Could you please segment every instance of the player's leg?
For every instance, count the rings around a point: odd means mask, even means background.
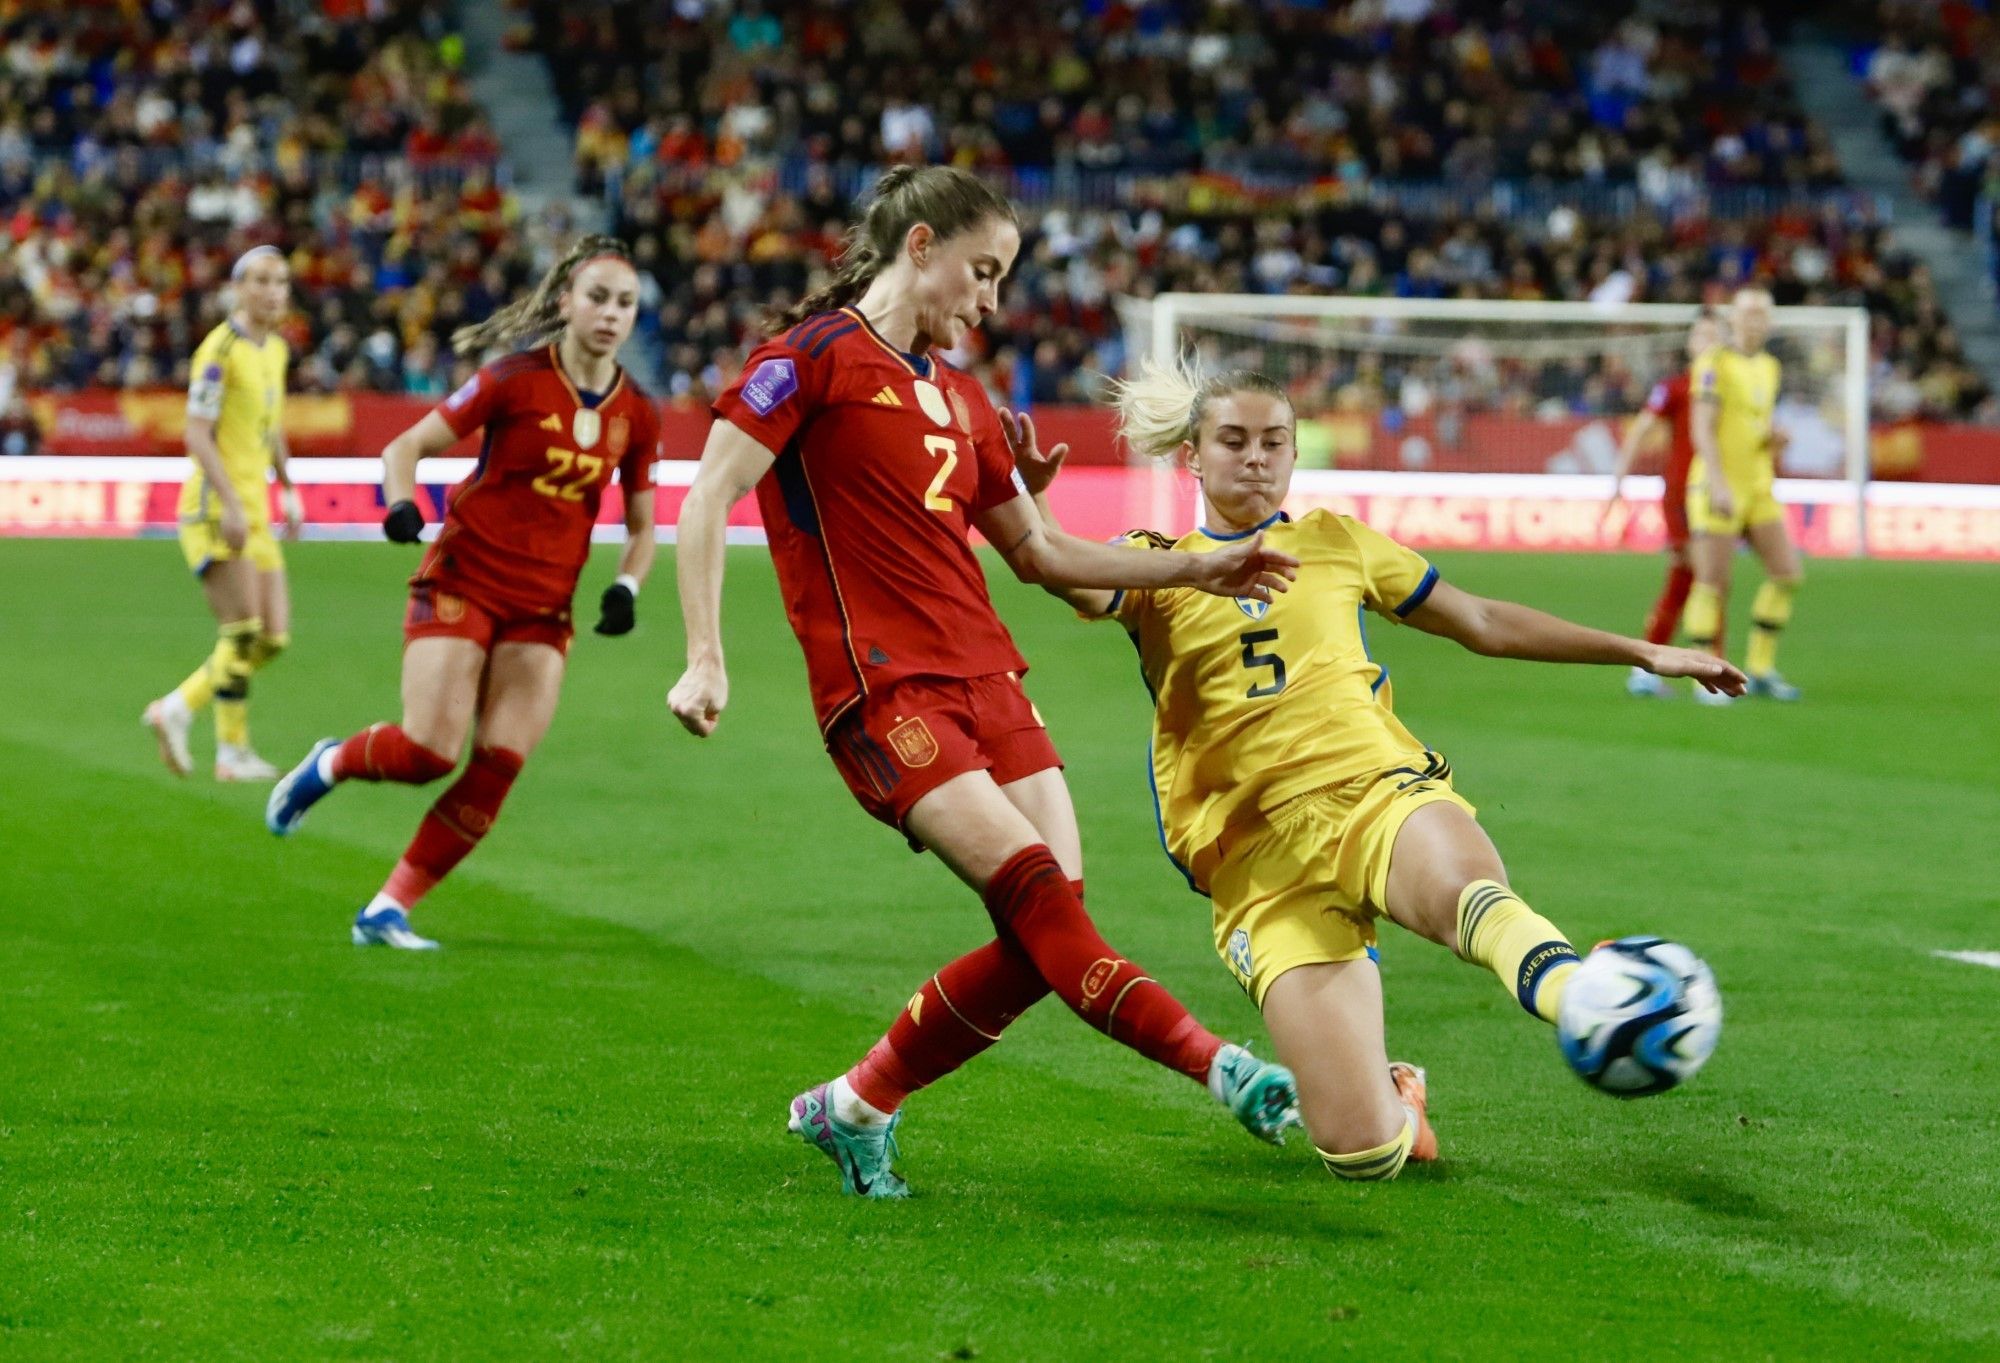
[[[1660,593],[1647,617],[1644,636],[1650,643],[1663,644],[1671,642],[1680,623],[1694,580],[1687,539],[1683,534],[1669,543],[1667,574]],[[1627,689],[1631,694],[1648,697],[1666,697],[1673,693],[1666,680],[1635,667],[1628,676]]]
[[[1551,922],[1534,911],[1508,887],[1505,870],[1496,849],[1471,812],[1453,799],[1438,799],[1411,810],[1395,830],[1381,899],[1383,911],[1404,927],[1491,971],[1529,1014],[1554,1023],[1563,992],[1579,961],[1570,940]]]
[[[1804,578],[1800,556],[1787,530],[1781,511],[1773,501],[1767,513],[1746,529],[1746,536],[1762,562],[1766,576],[1752,603],[1752,626],[1744,666],[1750,680],[1748,694],[1783,700],[1797,700],[1799,692],[1778,673],[1776,665],[1778,638],[1791,617],[1794,597]]]
[[[267,528],[253,530],[244,556],[251,569],[259,631],[251,638],[247,662],[252,677],[289,644],[290,600],[282,557]],[[241,730],[233,747],[225,750],[218,741],[218,775],[227,766],[232,780],[276,780],[280,773],[256,752],[250,742],[248,724],[248,681],[246,677]],[[218,707],[218,730],[223,713]]]
[[[226,552],[206,526],[184,527],[183,546],[202,586],[205,601],[217,623],[217,639],[208,657],[173,690],[148,705],[143,718],[158,740],[163,763],[182,776],[193,769],[187,740],[194,714],[218,699],[218,740],[233,723],[241,723],[240,705],[225,722],[220,705],[236,703],[247,693],[250,648],[259,629],[254,570],[242,558],[218,556]]]
[[[1381,981],[1375,960],[1365,955],[1351,960],[1303,965],[1287,970],[1267,986],[1261,1007],[1278,1059],[1296,1075],[1300,1118],[1328,1170],[1340,1178],[1371,1181],[1395,1178],[1421,1138],[1430,1146],[1416,1157],[1435,1156],[1435,1140],[1425,1123],[1422,1073],[1407,1065],[1392,1068],[1385,1049]]]
[[[526,759],[545,735],[558,703],[567,662],[563,650],[548,643],[505,641],[496,644],[488,659],[470,759],[457,779],[441,793],[421,822],[417,832],[380,891],[356,919],[355,941],[379,941],[407,947],[416,943],[389,939],[390,931],[408,933],[408,912],[476,847],[491,828]]]
[[[1689,646],[1725,656],[1724,612],[1729,590],[1737,533],[1723,518],[1709,518],[1705,529],[1701,518],[1695,519],[1696,529],[1690,541],[1690,556],[1693,578],[1681,623]],[[1730,704],[1732,697],[1696,686],[1693,693],[1696,702],[1713,706]]]

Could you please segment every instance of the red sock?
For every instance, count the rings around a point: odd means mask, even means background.
[[[985,888],[984,900],[1002,935],[1017,941],[1061,1000],[1093,1027],[1159,1063],[1204,1083],[1221,1040],[1200,1025],[1174,997],[1104,941],[1047,846],[1038,844],[1022,850],[1002,866]]]
[[[405,909],[411,908],[475,847],[493,823],[524,761],[520,755],[508,749],[477,747],[461,776],[441,794],[423,819],[415,836],[381,891]]]
[[[390,781],[417,785],[426,784],[449,773],[456,764],[454,760],[415,742],[397,725],[376,723],[345,740],[334,753],[333,773],[336,780]]]
[[[942,1078],[994,1044],[1012,1020],[1048,994],[1049,988],[1028,956],[1016,942],[998,938],[948,964],[918,990],[884,1036],[846,1076],[850,1088],[867,1103],[886,1113],[896,1110],[909,1094]],[[1081,882],[1071,882],[1080,895]]]
[[[1672,642],[1694,580],[1691,568],[1677,559],[1670,565],[1667,580],[1646,624],[1644,636],[1649,643],[1662,644]]]

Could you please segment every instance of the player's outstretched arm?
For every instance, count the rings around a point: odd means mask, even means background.
[[[627,494],[625,501],[626,542],[621,552],[617,576],[600,597],[600,617],[594,632],[612,636],[628,634],[635,625],[637,595],[650,572],[656,553],[654,491],[648,490]]]
[[[1031,497],[1019,496],[982,515],[978,529],[999,549],[1018,579],[1054,591],[1079,588],[1134,590],[1187,586],[1218,595],[1269,601],[1296,577],[1298,561],[1292,556],[1264,547],[1262,533],[1210,553],[1165,552],[1098,543],[1072,536],[1044,522]]]
[[[416,502],[416,467],[419,460],[441,454],[455,443],[458,437],[435,410],[393,439],[383,451],[383,499],[388,510],[384,520],[384,533],[390,540],[401,543],[415,543],[424,524],[423,514]]]
[[[1579,625],[1520,604],[1474,596],[1440,581],[1406,621],[1426,632],[1454,640],[1472,652],[1488,656],[1551,662],[1639,666],[1660,676],[1689,676],[1708,689],[1738,696],[1744,690],[1745,678],[1739,670],[1712,654],[1651,643]]]
[[[775,461],[774,453],[726,419],[719,418],[712,424],[696,477],[683,504],[677,523],[676,561],[687,653],[686,670],[669,692],[668,705],[678,721],[692,733],[704,738],[713,732],[729,697],[720,630],[720,606],[725,564],[727,517],[734,504],[750,492]]]

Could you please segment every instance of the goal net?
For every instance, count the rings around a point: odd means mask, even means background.
[[[1612,548],[1658,538],[1661,448],[1644,451],[1624,490],[1635,505],[1619,517],[1587,523],[1587,514],[1602,513],[1623,433],[1657,382],[1686,369],[1685,335],[1700,310],[1691,305],[1558,303],[1239,295],[1167,294],[1121,303],[1129,362],[1187,354],[1203,372],[1240,367],[1256,369],[1286,385],[1298,415],[1299,495],[1453,496],[1533,503],[1539,518],[1569,527],[1562,534],[1544,525],[1551,547]],[[1775,421],[1784,438],[1778,464],[1781,499],[1805,508],[1838,508],[1858,551],[1868,443],[1866,312],[1857,308],[1778,308],[1770,348],[1784,368]]]

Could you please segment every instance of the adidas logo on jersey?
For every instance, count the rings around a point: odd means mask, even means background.
[[[540,429],[560,434],[564,428],[558,415],[550,413],[540,423]]]
[[[872,401],[877,404],[894,407],[900,407],[904,404],[891,388],[885,387],[874,396]]]

